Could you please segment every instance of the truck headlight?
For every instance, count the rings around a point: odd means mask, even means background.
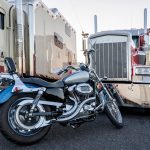
[[[136,67],[135,70],[135,74],[138,75],[150,75],[150,67]]]

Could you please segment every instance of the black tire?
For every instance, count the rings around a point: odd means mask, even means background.
[[[111,122],[115,127],[119,129],[123,127],[123,121],[121,113],[116,103],[114,102],[107,102],[105,106],[105,110],[104,111]]]
[[[10,122],[11,122],[10,119],[9,114],[11,106],[18,100],[24,97],[28,97],[33,98],[33,95],[29,94],[23,95],[24,94],[20,95],[19,95],[11,97],[7,102],[3,104],[0,108],[1,113],[0,118],[0,128],[3,135],[10,141],[14,142],[15,144],[24,145],[29,145],[33,144],[38,141],[44,138],[48,132],[50,128],[50,126],[48,126],[38,129],[36,132],[33,130],[35,133],[33,134],[27,135],[20,133],[16,131],[15,130]],[[51,108],[43,106],[46,111],[50,111],[50,109]],[[29,130],[28,132],[30,132]]]
[[[123,98],[121,96],[118,92],[116,88],[113,84],[108,84],[108,85],[107,87],[107,83],[105,86],[107,89],[109,93],[109,95],[110,93],[112,97],[116,100],[116,104],[119,106],[123,106],[124,104]]]

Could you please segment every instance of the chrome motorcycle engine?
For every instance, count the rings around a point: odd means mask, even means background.
[[[75,100],[76,98],[77,105],[80,104],[92,96],[93,92],[93,88],[89,85],[91,84],[85,83],[81,83],[81,84],[70,86],[68,89],[69,92],[73,94],[72,96],[73,96]],[[81,112],[83,116],[85,111],[88,115],[88,112],[93,110],[95,106],[95,102],[89,102],[85,104],[82,108],[80,112],[80,114]],[[66,111],[69,111],[70,108],[68,107],[66,107]]]
[[[76,84],[71,86],[68,88],[68,92],[69,92],[71,96],[70,99],[70,100],[75,102],[74,103],[73,105],[69,105],[71,104],[69,100],[68,105],[66,105],[66,110],[65,108],[66,113],[71,112],[75,108],[73,107],[77,107],[75,109],[76,112],[78,109],[78,112],[72,121],[72,123],[85,122],[85,118],[87,122],[88,121],[91,120],[91,116],[93,119],[92,115],[93,117],[93,112],[96,106],[95,98],[93,96],[94,91],[92,87],[93,86],[89,86],[91,85],[87,83],[81,83],[77,85]],[[93,100],[91,99],[94,98]]]
[[[93,89],[90,85],[86,83],[81,83],[83,84],[78,84],[75,89],[75,90],[77,93],[77,94],[81,96],[81,95],[84,96],[89,96],[93,93]]]

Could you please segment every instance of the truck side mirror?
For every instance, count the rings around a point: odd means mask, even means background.
[[[148,35],[144,35],[144,40],[147,47],[150,43],[149,42],[149,36]]]
[[[5,57],[4,61],[7,67],[8,71],[8,73],[12,73],[16,72],[16,67],[14,62],[12,58],[10,57]]]
[[[87,52],[90,54],[95,52],[96,51],[92,49]]]

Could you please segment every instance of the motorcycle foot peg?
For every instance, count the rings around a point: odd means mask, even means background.
[[[70,125],[73,129],[79,128],[81,125],[82,124],[75,124],[73,125],[74,124]]]

